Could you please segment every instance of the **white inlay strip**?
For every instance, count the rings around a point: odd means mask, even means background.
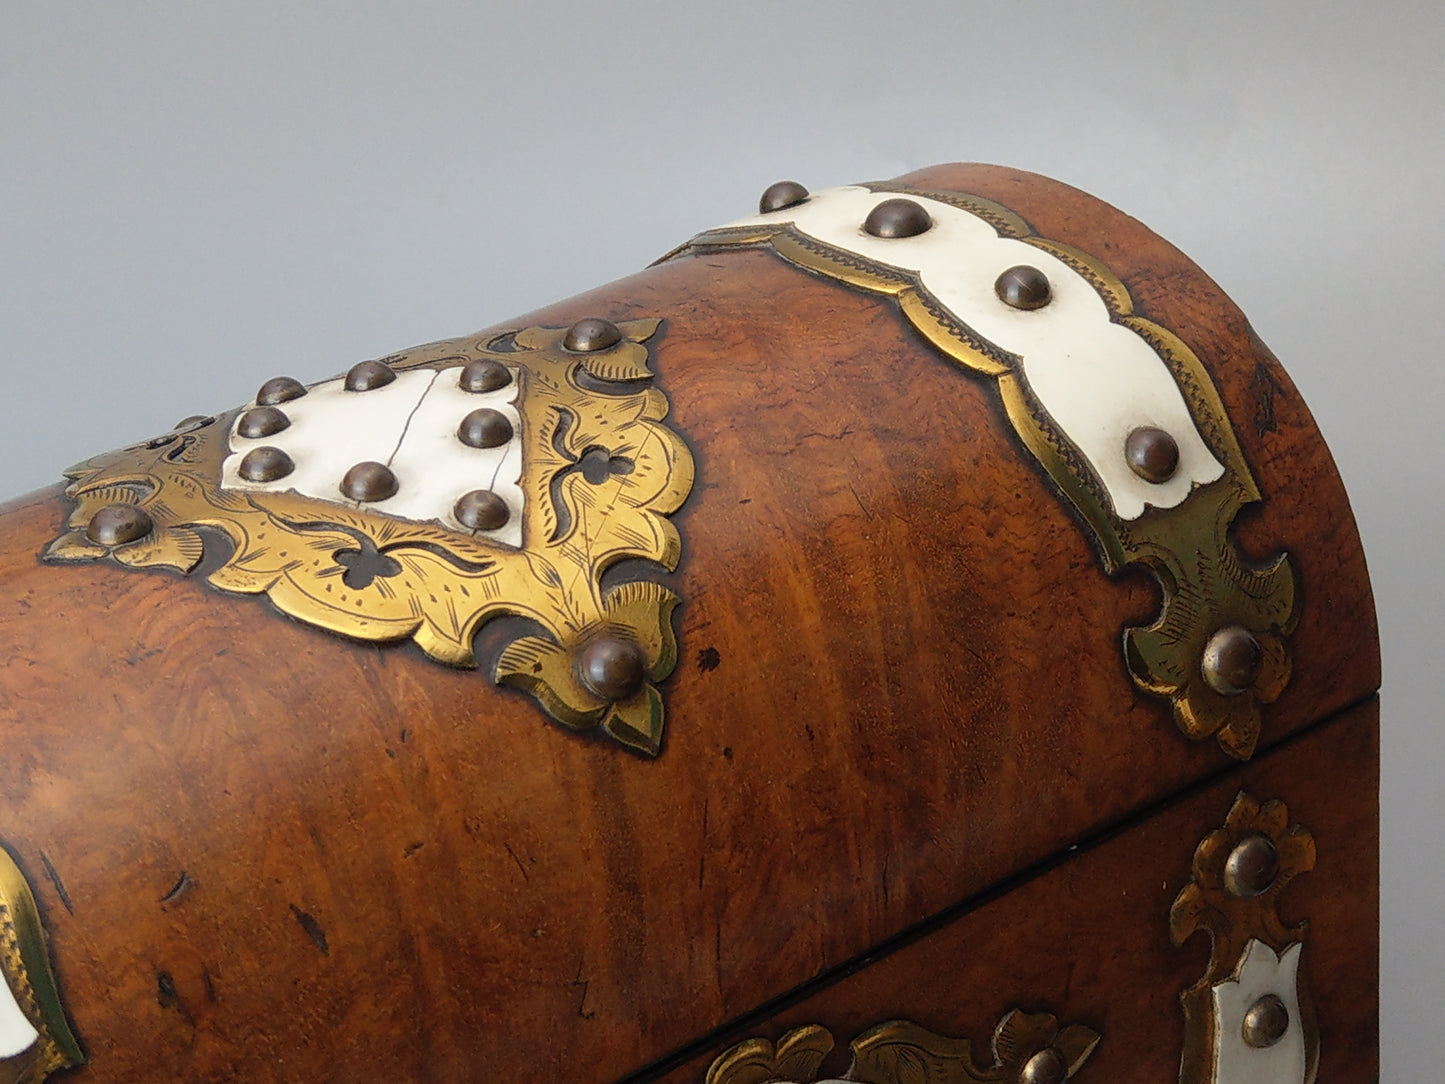
[[[1102,298],[1084,277],[1053,255],[1017,239],[1002,237],[984,220],[960,208],[908,193],[901,195],[922,205],[933,219],[932,228],[915,237],[886,239],[867,234],[861,227],[874,205],[901,194],[850,187],[821,191],[799,206],[741,220],[730,226],[790,222],[801,233],[877,263],[916,274],[925,288],[959,320],[1001,349],[1019,356],[1026,381],[1057,427],[1080,449],[1112,502],[1119,518],[1136,519],[1148,504],[1167,509],[1183,502],[1194,486],[1218,479],[1225,471],[1201,438],[1172,374],[1148,343],[1131,329],[1112,322]],[[1178,470],[1168,481],[1154,485],[1133,474],[1123,454],[1128,433],[1144,425],[1163,429],[1173,436],[1180,450]],[[1045,307],[1029,311],[1012,308],[998,298],[993,287],[1000,273],[1016,265],[1034,266],[1047,276],[1054,296]]]
[[[516,379],[492,393],[469,393],[458,386],[460,366],[441,370],[421,369],[399,372],[391,384],[365,392],[346,391],[343,378],[316,385],[303,397],[278,405],[292,423],[285,430],[270,436],[248,440],[238,434],[239,417],[230,434],[230,453],[223,466],[222,487],[263,492],[295,491],[305,496],[417,521],[438,521],[450,529],[470,533],[453,516],[457,499],[474,490],[491,490],[504,500],[511,514],[503,528],[477,535],[520,548],[525,497],[520,487],[522,464],[522,422],[514,404],[519,390]],[[389,465],[398,480],[397,494],[387,500],[362,504],[348,500],[340,490],[341,480],[352,466],[368,460]],[[463,419],[472,411],[484,408],[496,409],[512,423],[513,439],[498,448],[478,449],[464,445],[457,435]],[[290,475],[272,482],[254,483],[240,478],[237,470],[246,453],[264,445],[285,451],[296,467]]]
[[[1214,1084],[1304,1084],[1306,1065],[1304,1030],[1301,1024],[1297,982],[1301,943],[1294,943],[1280,956],[1258,939],[1250,939],[1236,981],[1221,982],[1212,988],[1217,1025],[1215,1041],[1216,1066]],[[1270,994],[1280,997],[1289,1013],[1289,1026],[1282,1038],[1272,1046],[1261,1048],[1250,1047],[1243,1039],[1243,1021],[1248,1010],[1261,998]]]

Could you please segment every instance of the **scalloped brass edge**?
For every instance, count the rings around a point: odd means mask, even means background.
[[[968,194],[938,192],[874,182],[869,190],[912,194],[963,209],[984,219],[1003,236],[1023,241],[1059,258],[1095,287],[1114,321],[1131,329],[1153,348],[1173,375],[1200,434],[1226,468],[1221,480],[1196,488],[1184,502],[1170,509],[1149,508],[1133,522],[1117,517],[1081,453],[1034,398],[1016,358],[979,335],[930,295],[916,275],[888,267],[806,236],[785,222],[706,231],[665,258],[744,245],[767,247],[796,266],[862,290],[893,297],[914,328],[940,353],[969,370],[996,379],[1003,408],[1016,434],[1085,521],[1111,576],[1130,564],[1144,564],[1159,582],[1163,601],[1158,618],[1149,627],[1125,629],[1123,647],[1132,679],[1140,689],[1169,701],[1177,727],[1194,741],[1214,735],[1221,749],[1237,759],[1249,759],[1256,748],[1263,720],[1262,706],[1278,698],[1291,670],[1286,640],[1298,623],[1296,570],[1283,552],[1257,565],[1241,555],[1229,532],[1240,509],[1262,498],[1216,388],[1201,360],[1173,331],[1135,313],[1131,292],[1103,261],[1072,246],[1038,236],[1021,216],[996,202]],[[1205,679],[1200,664],[1209,636],[1229,623],[1243,626],[1259,643],[1263,666],[1256,686],[1233,695],[1220,694]]]

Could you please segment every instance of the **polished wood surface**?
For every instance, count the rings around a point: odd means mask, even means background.
[[[756,251],[682,258],[516,322],[564,325],[586,315],[665,318],[656,370],[699,471],[680,525],[680,667],[667,686],[668,729],[661,757],[650,762],[548,724],[529,699],[427,661],[414,648],[359,647],[283,618],[258,599],[225,597],[195,581],[104,566],[44,567],[36,558],[68,514],[57,490],[15,502],[0,518],[1,835],[37,888],[64,996],[91,1062],[76,1079],[431,1080],[616,1079],[663,1058],[703,1033],[1231,763],[1212,743],[1191,744],[1174,729],[1167,704],[1135,691],[1119,649],[1122,628],[1152,619],[1158,592],[1144,572],[1106,578],[1085,531],[1013,435],[990,387],[932,353],[886,301],[820,280]],[[1288,549],[1304,585],[1293,681],[1267,715],[1261,749],[1369,694],[1380,678],[1373,609],[1356,531],[1330,458],[1293,386],[1232,304],[1182,256],[1128,217],[1053,181],[986,167],[950,167],[909,178],[915,184],[972,191],[1010,205],[1043,233],[1106,259],[1129,285],[1140,311],[1182,335],[1213,373],[1266,500],[1243,516],[1238,537],[1254,557]]]
[[[701,1084],[713,1057],[744,1037],[778,1038],[791,1028],[818,1023],[832,1031],[837,1044],[822,1076],[841,1075],[848,1066],[848,1043],[873,1025],[895,1018],[911,1019],[940,1034],[971,1038],[976,1049],[986,1050],[993,1024],[1009,1007],[1054,1014],[1064,1023],[1081,1023],[1102,1034],[1101,1042],[1078,1076],[1079,1083],[1177,1080],[1185,1028],[1178,995],[1201,978],[1209,957],[1207,936],[1201,932],[1177,949],[1170,941],[1167,918],[1174,899],[1188,879],[1195,845],[1220,825],[1239,791],[1287,803],[1291,821],[1312,831],[1319,855],[1315,869],[1286,886],[1281,898],[1281,916],[1288,925],[1308,921],[1301,974],[1313,1000],[1321,1036],[1320,1080],[1344,1084],[1374,1084],[1378,1070],[1378,703],[1372,699],[1247,766],[1227,773],[1160,812],[1089,848],[798,1004],[719,1037],[686,1063],[655,1079],[671,1084]]]

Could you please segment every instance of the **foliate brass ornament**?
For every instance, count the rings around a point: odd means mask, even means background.
[[[498,655],[493,680],[530,692],[553,718],[578,731],[596,728],[649,757],[659,753],[665,721],[660,684],[675,667],[678,652],[670,617],[680,598],[661,583],[632,579],[603,586],[603,575],[620,562],[639,559],[673,571],[681,558],[680,536],[668,517],[682,505],[693,485],[694,461],[682,439],[664,424],[669,401],[654,385],[648,346],[662,321],[645,319],[619,323],[620,340],[577,354],[563,345],[568,328],[536,326],[509,333],[437,342],[388,357],[383,367],[396,375],[428,368],[470,392],[518,380],[515,404],[521,420],[523,517],[520,547],[434,523],[403,519],[360,505],[320,500],[291,490],[224,488],[221,483],[231,430],[243,410],[83,463],[67,472],[75,508],[67,531],[49,547],[44,558],[55,563],[111,559],[125,566],[198,573],[222,591],[264,595],[291,617],[358,641],[379,642],[413,639],[430,658],[455,667],[476,668],[473,640],[484,623],[508,614],[532,620],[540,632],[515,638]],[[640,655],[644,674],[623,699],[609,700],[581,679],[576,662],[587,645],[601,638],[620,639]],[[139,509],[148,530],[110,545],[88,529],[107,508]],[[307,393],[296,381],[270,381],[258,398],[285,408]]]
[[[5,1034],[33,1030],[35,1038],[23,1049],[0,1058],[0,1084],[38,1084],[56,1071],[83,1063],[85,1058],[67,1022],[49,957],[46,939],[36,903],[26,879],[7,851],[0,847],[0,967],[14,1005],[29,1024],[28,1030],[14,1020],[6,1022]]]
[[[1170,934],[1176,947],[1202,928],[1212,938],[1211,960],[1202,979],[1180,995],[1186,1022],[1185,1046],[1181,1061],[1180,1084],[1209,1084],[1228,1079],[1267,1079],[1285,1084],[1313,1084],[1319,1059],[1319,1035],[1300,964],[1307,923],[1286,927],[1278,913],[1279,896],[1289,881],[1313,868],[1316,858],[1315,840],[1306,828],[1289,822],[1288,808],[1277,799],[1263,803],[1241,791],[1222,826],[1205,837],[1194,853],[1192,878],[1175,899],[1170,916]],[[1267,1073],[1261,1073],[1260,1059],[1271,1059]]]
[[[1028,1084],[1060,1083],[1074,1076],[1097,1047],[1101,1036],[1087,1027],[1075,1025],[1060,1029],[1056,1018],[1048,1013],[1028,1014],[1014,1008],[1001,1019],[992,1037],[990,1062],[982,1065],[975,1059],[970,1040],[944,1037],[906,1020],[891,1021],[873,1027],[850,1043],[852,1063],[846,1074],[836,1080],[869,1084]],[[707,1073],[706,1084],[816,1084],[822,1064],[834,1047],[832,1033],[819,1025],[810,1025],[790,1031],[776,1044],[761,1038],[747,1040],[717,1057]]]
[[[1261,498],[1218,393],[1198,356],[1172,331],[1134,312],[1128,288],[1102,261],[1073,247],[1038,236],[1021,215],[982,197],[888,185],[867,185],[875,193],[914,195],[959,208],[987,222],[1003,238],[1018,240],[1054,256],[1090,283],[1104,302],[1111,321],[1135,332],[1156,352],[1174,378],[1203,440],[1224,468],[1222,476],[1199,487],[1174,508],[1149,507],[1136,519],[1120,518],[1086,460],[1033,394],[1015,355],[984,338],[956,316],[923,285],[921,277],[816,239],[783,220],[707,230],[664,258],[739,247],[765,246],[798,267],[857,288],[894,298],[914,328],[942,354],[972,372],[995,380],[1006,413],[1018,436],[1088,523],[1110,575],[1136,562],[1148,568],[1161,583],[1163,609],[1152,626],[1126,629],[1123,648],[1132,678],[1141,689],[1170,701],[1178,727],[1193,740],[1214,736],[1226,753],[1243,760],[1252,756],[1261,728],[1261,705],[1273,702],[1286,686],[1291,668],[1286,639],[1298,622],[1296,572],[1283,552],[1259,564],[1241,554],[1229,532],[1241,508]],[[1261,657],[1253,685],[1236,693],[1221,693],[1206,680],[1200,661],[1216,630],[1237,625],[1255,636]],[[1000,297],[1013,308],[1047,306],[1048,282],[1035,268],[1013,267],[1000,276]]]

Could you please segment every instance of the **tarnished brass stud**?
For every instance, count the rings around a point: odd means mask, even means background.
[[[1288,1031],[1290,1020],[1289,1012],[1282,999],[1273,994],[1267,994],[1254,1003],[1246,1013],[1242,1025],[1242,1036],[1246,1044],[1252,1048],[1263,1049],[1274,1045],[1280,1041]]]
[[[263,446],[251,450],[243,458],[238,467],[238,474],[246,481],[257,483],[269,483],[290,475],[295,469],[294,462],[286,452],[273,446]]]
[[[289,427],[290,419],[284,412],[275,407],[258,407],[245,412],[238,421],[237,432],[239,436],[248,439],[259,439],[279,433]]]
[[[1201,670],[1206,681],[1215,692],[1227,696],[1238,695],[1254,686],[1263,661],[1263,653],[1258,641],[1248,630],[1238,625],[1229,625],[1221,628],[1212,635],[1206,645],[1201,660]]]
[[[508,418],[500,411],[490,408],[481,408],[466,414],[458,429],[458,437],[462,443],[470,447],[482,449],[499,447],[509,442],[513,436],[513,427]]]
[[[1236,844],[1226,860],[1224,871],[1224,882],[1226,890],[1237,898],[1251,898],[1263,894],[1273,885],[1279,871],[1278,855],[1274,844],[1265,836],[1258,834],[1250,834]]]
[[[1046,306],[1052,299],[1051,285],[1042,271],[1029,265],[1018,265],[1002,271],[995,283],[995,292],[1001,301],[1013,308],[1023,310],[1035,310]]]
[[[398,480],[390,468],[380,462],[366,461],[357,464],[347,471],[340,485],[342,493],[350,499],[363,502],[383,501],[395,495],[399,487]]]
[[[578,675],[587,687],[603,699],[614,702],[630,698],[641,688],[646,675],[645,663],[640,648],[630,641],[613,636],[604,636],[591,641],[580,652],[577,662]]]
[[[1046,1048],[1033,1055],[1023,1066],[1018,1077],[1019,1084],[1061,1084],[1068,1079],[1068,1067],[1062,1055],[1055,1048]]]
[[[256,396],[257,406],[277,406],[285,402],[299,398],[307,394],[307,388],[292,377],[276,377],[263,384]]]
[[[345,378],[345,387],[347,391],[360,392],[374,390],[388,385],[396,379],[396,374],[390,366],[382,362],[372,360],[358,363],[349,370]]]
[[[1125,445],[1125,456],[1130,469],[1139,477],[1153,484],[1161,484],[1175,475],[1179,462],[1179,449],[1176,441],[1167,431],[1153,427],[1139,427],[1129,433]]]
[[[497,390],[508,385],[512,379],[511,373],[506,366],[493,359],[478,359],[470,362],[462,368],[458,381],[461,390],[472,393],[484,393]]]
[[[770,213],[798,205],[808,199],[810,194],[805,187],[795,181],[780,181],[768,187],[761,196],[759,204],[759,213]]]
[[[138,540],[150,534],[154,526],[151,516],[139,506],[121,503],[109,505],[100,509],[92,517],[87,527],[87,537],[94,543],[109,546],[124,545]]]
[[[505,526],[510,517],[510,512],[504,500],[492,491],[486,490],[476,490],[463,495],[457,502],[454,508],[454,515],[461,524],[470,530],[493,531]]]
[[[173,428],[173,432],[180,433],[189,432],[209,424],[215,420],[213,416],[199,415],[193,415],[180,420]]]
[[[866,232],[876,237],[888,239],[899,239],[920,235],[932,227],[932,220],[923,206],[912,200],[901,198],[889,198],[875,205],[866,218],[863,227]]]
[[[588,317],[576,322],[567,332],[563,344],[566,349],[573,352],[595,352],[607,349],[619,343],[623,338],[621,330],[611,321],[596,317]]]

